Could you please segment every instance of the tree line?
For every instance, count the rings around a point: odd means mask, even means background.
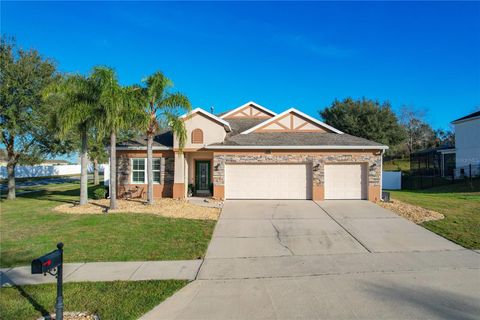
[[[49,155],[79,153],[81,166],[79,206],[88,203],[88,189],[87,172],[89,159],[94,165],[94,183],[98,184],[98,164],[110,159],[110,209],[117,209],[116,192],[116,143],[143,133],[147,135],[147,148],[148,204],[153,204],[153,139],[158,130],[170,127],[179,139],[179,146],[182,150],[186,140],[186,131],[183,123],[178,116],[191,110],[190,101],[184,94],[172,91],[173,83],[160,70],[149,76],[139,84],[122,86],[114,69],[106,66],[94,66],[88,75],[62,73],[58,71],[54,62],[50,59],[42,57],[36,49],[26,50],[19,48],[13,38],[1,35],[0,46],[0,119],[1,141],[7,152],[8,195],[7,199],[12,200],[16,197],[15,168],[18,164],[36,164]],[[110,149],[107,156],[105,145]]]
[[[388,101],[382,102],[365,98],[359,99],[347,98],[343,100],[336,100],[329,106],[318,112],[320,117],[328,124],[348,134],[361,137],[384,144],[390,147],[385,156],[392,158],[408,158],[411,153],[429,148],[447,145],[454,146],[454,132],[450,129],[447,130],[441,129],[434,130],[425,120],[425,111],[420,111],[407,106],[402,106],[397,115],[392,109]]]

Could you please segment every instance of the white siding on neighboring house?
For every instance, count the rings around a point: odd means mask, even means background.
[[[464,121],[459,121],[458,123],[454,123],[455,129],[455,138],[456,160],[456,165],[457,169],[471,165],[477,166],[480,165],[480,118],[474,118],[472,119],[468,119]]]

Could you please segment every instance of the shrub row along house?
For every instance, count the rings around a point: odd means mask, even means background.
[[[168,197],[183,198],[190,193],[199,196],[212,196],[219,199],[366,199],[377,202],[381,195],[382,156],[387,146],[361,138],[346,134],[293,108],[278,114],[254,102],[250,102],[220,115],[215,115],[200,108],[182,116],[188,136],[184,149],[180,150],[176,139],[170,131],[161,132],[155,137],[153,150],[154,158],[153,174],[154,182],[154,198]],[[117,145],[118,177],[118,196],[122,197],[133,188],[144,189],[147,183],[146,160],[146,138],[140,137]]]

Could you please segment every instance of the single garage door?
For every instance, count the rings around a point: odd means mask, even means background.
[[[325,190],[325,199],[367,199],[367,183],[366,164],[327,164],[324,166]]]
[[[307,164],[226,164],[225,169],[225,197],[228,199],[311,199],[311,171],[311,165]]]

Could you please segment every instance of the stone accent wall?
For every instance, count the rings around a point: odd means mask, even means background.
[[[379,186],[381,174],[381,155],[372,153],[343,153],[321,154],[310,154],[303,152],[304,153],[290,154],[214,154],[214,171],[213,178],[215,186],[223,186],[225,181],[224,179],[225,171],[225,164],[234,163],[240,164],[243,163],[308,163],[312,164],[312,178],[314,186],[324,186],[324,165],[330,163],[364,163],[368,164],[368,172],[369,186]]]
[[[117,157],[117,177],[119,185],[123,185],[130,184],[130,177],[131,163],[130,161],[131,157],[127,154],[119,154]],[[160,178],[161,184],[173,184],[174,180],[174,156],[161,157]],[[135,157],[143,157],[139,155],[135,155]],[[146,153],[144,157],[146,157]]]

